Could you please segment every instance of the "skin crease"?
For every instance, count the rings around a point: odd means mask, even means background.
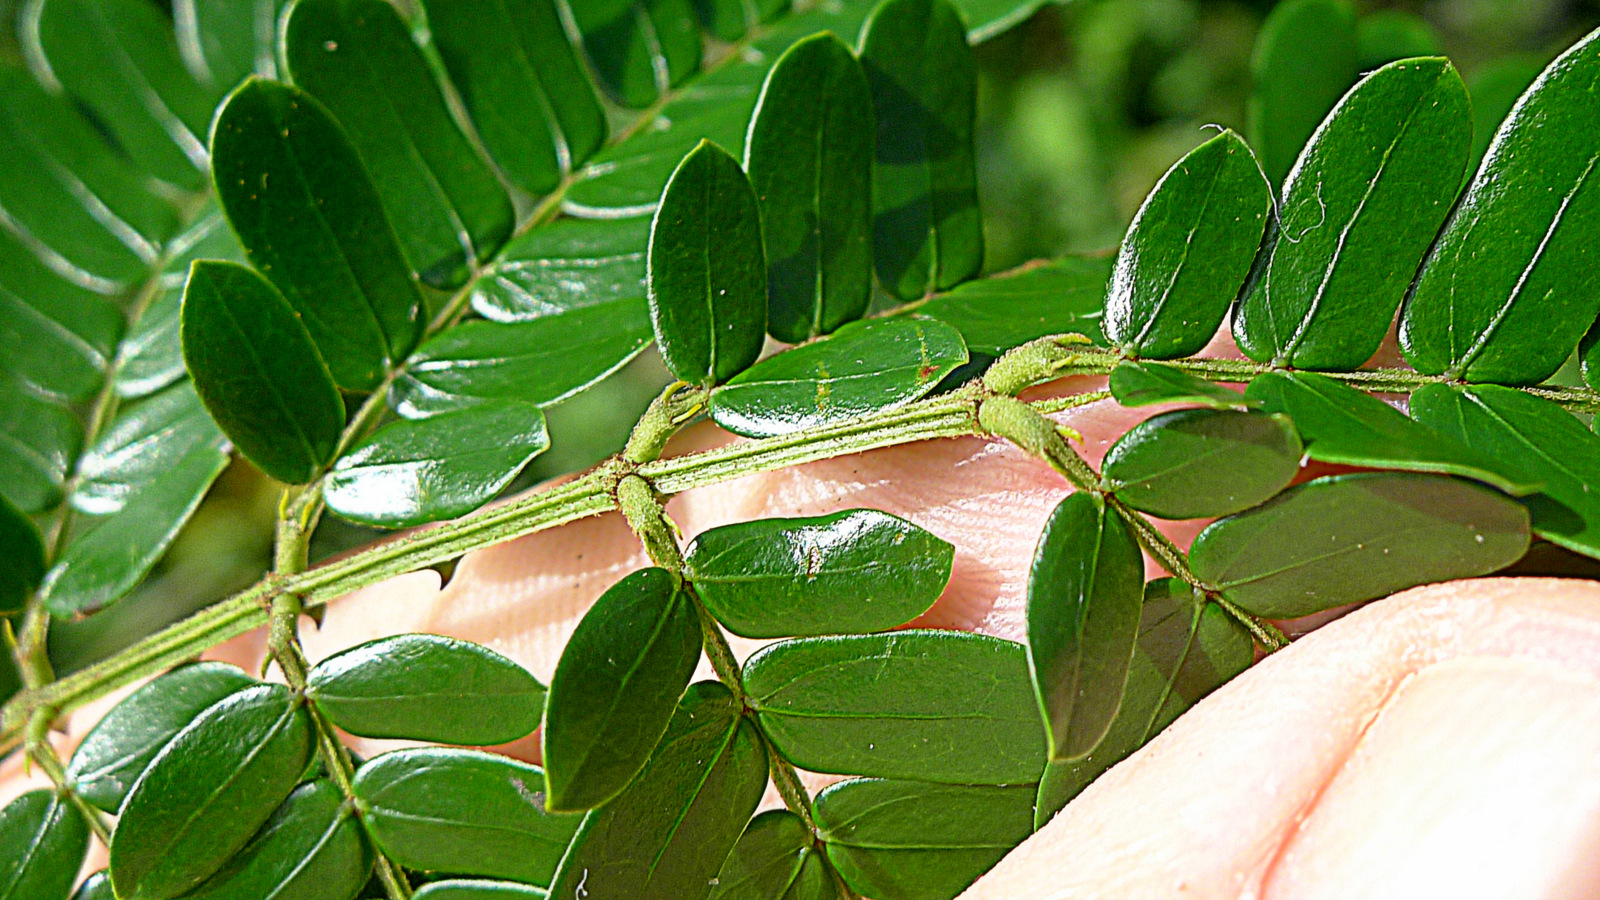
[[[1114,768],[963,896],[970,898],[1182,897],[1257,898],[1390,897],[1578,898],[1600,891],[1600,708],[1600,584],[1548,579],[1489,579],[1417,589],[1368,606],[1269,658],[1205,700],[1128,761]],[[1039,529],[1069,487],[1048,468],[1000,442],[960,438],[874,452],[756,476],[678,496],[668,507],[687,538],[716,525],[763,516],[801,516],[866,505],[902,515],[957,545],[951,586],[918,625],[963,628],[1020,640],[1026,574]],[[626,573],[647,563],[618,515],[606,515],[468,554],[442,590],[436,572],[411,573],[333,603],[321,630],[305,623],[305,648],[313,661],[375,636],[424,630],[477,640],[509,655],[547,683],[566,639],[594,597]],[[1126,410],[1107,401],[1059,416],[1086,436],[1074,445],[1096,464],[1111,440],[1159,409]],[[44,781],[14,755],[0,766],[0,803]],[[208,653],[257,671],[263,653],[259,631]],[[72,716],[56,739],[63,756],[116,698],[107,698]],[[703,427],[684,435],[674,453],[725,440]],[[1186,546],[1200,523],[1177,523],[1164,530]],[[536,761],[537,736],[501,750]],[[359,753],[381,752],[394,742],[353,741]],[[1099,385],[1080,379],[1052,389],[1076,393]],[[736,653],[747,656],[760,642],[735,640]],[[86,871],[105,864],[98,847]],[[807,777],[813,788],[834,778]]]

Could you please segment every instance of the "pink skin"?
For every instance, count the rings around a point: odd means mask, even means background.
[[[1585,897],[1600,893],[1600,854],[1580,851],[1600,839],[1600,596],[1591,583],[1530,579],[1465,582],[1408,592],[1343,619],[1258,666],[1197,706],[1144,750],[1114,769],[968,892],[971,898],[1164,897]],[[1071,489],[1052,471],[1000,442],[961,438],[868,453],[748,478],[675,497],[668,508],[688,537],[715,525],[757,517],[809,515],[865,505],[902,515],[957,545],[950,587],[917,625],[969,629],[1012,639],[1022,638],[1023,591],[1034,542],[1050,509]],[[304,628],[307,652],[314,660],[373,637],[411,631],[438,632],[487,643],[548,681],[567,638],[595,596],[646,560],[621,518],[613,513],[466,555],[443,590],[434,572],[413,573],[355,593],[331,605],[322,629]],[[1107,401],[1058,417],[1085,435],[1078,447],[1096,464],[1110,442],[1156,409],[1125,410]],[[259,632],[219,648],[211,655],[256,669],[262,656]],[[0,769],[0,802],[42,781],[11,758]],[[110,704],[107,700],[72,716],[58,742],[64,754]],[[727,440],[710,429],[696,429],[673,452]],[[501,750],[536,761],[537,735]],[[1183,546],[1202,522],[1163,526]],[[1082,379],[1051,390],[1076,393],[1099,386]],[[735,651],[746,656],[758,642],[735,640]],[[392,745],[356,741],[366,754]]]

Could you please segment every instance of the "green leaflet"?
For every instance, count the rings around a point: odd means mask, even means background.
[[[1521,499],[1531,515],[1533,533],[1576,552],[1592,556],[1600,555],[1600,474],[1600,439],[1567,411],[1550,402],[1516,390],[1489,385],[1466,387],[1426,385],[1411,396],[1410,411],[1414,418],[1436,432],[1450,436],[1542,488],[1539,493]]]
[[[1039,786],[1034,827],[1040,827],[1099,775],[1143,745],[1174,721],[1181,713],[1252,664],[1255,652],[1251,636],[1238,621],[1176,578],[1164,578],[1145,585],[1138,637],[1120,708],[1105,738],[1086,758],[1049,765]]]
[[[671,573],[658,567],[636,571],[608,589],[583,617],[563,651],[550,686],[543,737],[543,758],[549,775],[551,808],[565,812],[596,807],[621,793],[649,759],[668,724],[701,655],[702,639],[696,610]]]
[[[158,562],[229,461],[227,441],[206,412],[192,385],[183,383],[126,406],[105,429],[98,442],[78,459],[76,473],[78,481],[70,502],[80,515],[75,532],[47,575],[41,593],[49,610],[62,616],[92,612],[112,604],[133,589]]]
[[[686,550],[686,574],[708,610],[732,632],[745,637],[762,638],[884,631],[905,623],[927,611],[942,592],[950,576],[955,547],[904,519],[875,510],[855,509],[812,518],[763,519],[714,528],[700,533]]]
[[[643,320],[646,312],[646,258],[650,221],[647,217],[619,220],[591,220],[563,219],[532,230],[512,241],[470,288],[473,311],[496,322],[517,322],[558,315],[570,311],[617,303],[620,309],[638,310],[636,318]]]
[[[396,738],[441,743],[487,745],[507,743],[525,737],[538,727],[544,706],[545,688],[517,663],[481,645],[432,634],[407,634],[371,641],[340,652],[316,665],[308,676],[307,695],[332,722],[347,732],[365,737]]]
[[[624,792],[604,806],[589,813],[562,862],[549,893],[555,897],[578,897],[581,885],[589,897],[624,897],[633,900],[704,900],[712,891],[712,882],[752,816],[765,790],[768,776],[767,754],[756,726],[741,715],[728,690],[716,682],[702,682],[689,687],[648,765]]]
[[[1049,742],[1049,760],[1058,761],[1082,758],[1100,742],[1117,713],[1137,632],[1143,581],[1143,556],[1121,517],[1097,495],[1080,492],[1067,496],[1051,514],[1040,537],[1029,573],[1026,613],[1028,669]]]
[[[487,260],[511,234],[515,217],[509,196],[452,119],[429,66],[394,7],[382,0],[295,0],[283,25],[283,54],[293,81],[325,104],[341,124],[364,161],[408,259],[424,282],[443,288],[455,288],[466,281],[473,263]]]
[[[554,0],[429,0],[423,4],[434,43],[486,149],[513,183],[535,196],[555,189],[565,173],[582,164],[600,148],[608,132],[605,113],[564,29]]]
[[[1257,376],[1246,390],[1245,398],[1259,402],[1265,412],[1288,415],[1305,444],[1309,459],[1334,464],[1457,475],[1482,481],[1513,494],[1525,493],[1537,487],[1465,446],[1419,425],[1374,396],[1314,373],[1267,372]]]
[[[465,879],[450,879],[425,885],[413,895],[414,900],[546,900],[548,894],[544,889],[514,882],[505,882]]]
[[[973,138],[977,87],[976,66],[959,13],[945,0],[886,0],[874,9],[860,35],[860,57],[871,87],[877,130],[873,199],[874,208],[873,249],[878,279],[888,293],[903,300],[915,300],[937,290],[945,290],[978,274],[983,261],[983,237],[977,196]]]
[[[86,822],[68,801],[51,791],[41,789],[22,794],[0,811],[0,900],[67,900],[88,850],[89,830]]]
[[[1600,158],[1600,110],[1589,99],[1600,86],[1600,32],[1593,32],[1554,61],[1524,95],[1499,129],[1483,162],[1428,255],[1400,318],[1400,344],[1408,362],[1421,372],[1478,382],[1534,384],[1554,375],[1600,310],[1600,274],[1588,261],[1600,229],[1600,178],[1593,177]]]
[[[217,873],[193,891],[182,896],[186,900],[352,900],[367,882],[372,868],[372,856],[359,823],[337,787],[326,779],[301,785],[283,803],[250,842]]]
[[[421,298],[376,190],[351,143],[326,109],[304,92],[280,83],[252,79],[232,93],[218,112],[212,138],[213,170],[220,203],[254,266],[272,280],[302,320],[340,387],[352,390],[372,389],[390,367],[404,359],[421,335]]]
[[[278,15],[288,0],[173,0],[173,16],[179,48],[184,62],[195,79],[219,97],[231,90],[252,73],[264,78],[277,78],[276,42]]]
[[[1233,334],[1246,356],[1272,365],[1345,371],[1357,369],[1377,351],[1416,269],[1456,197],[1470,150],[1471,116],[1467,91],[1454,67],[1443,57],[1397,61],[1367,76],[1338,104],[1312,138],[1285,184],[1279,217],[1259,268],[1241,299],[1234,321]]]
[[[168,743],[143,772],[122,805],[111,847],[111,871],[117,895],[132,900],[165,900],[184,894],[214,874],[244,846],[294,788],[313,753],[312,727],[301,701],[280,685],[261,685],[240,691],[210,707]]]
[[[0,432],[14,439],[0,442],[0,491],[14,505],[26,513],[41,513],[59,504],[63,498],[63,488],[69,469],[80,452],[84,436],[81,422],[67,409],[29,393],[25,385],[16,383],[0,368]]]
[[[649,308],[657,342],[666,365],[680,381],[710,383],[725,381],[757,361],[765,333],[767,280],[759,208],[750,183],[736,161],[718,146],[704,141],[682,161],[668,183],[652,223],[648,257]]]
[[[614,98],[627,107],[643,108],[698,69],[701,58],[701,38],[691,0],[593,0],[572,5],[572,13],[595,73]]]
[[[1475,70],[1468,84],[1473,106],[1474,135],[1470,169],[1474,171],[1478,169],[1500,125],[1511,111],[1516,102],[1543,70],[1548,62],[1547,58],[1529,55],[1512,55],[1490,61]]]
[[[1112,260],[1105,258],[1069,256],[1051,262],[1027,264],[1011,272],[968,282],[912,308],[915,312],[956,326],[971,351],[997,357],[1011,348],[1043,336],[1068,333],[1081,333],[1096,343],[1103,342],[1101,317]]]
[[[88,399],[99,389],[124,328],[122,312],[108,299],[64,279],[48,269],[40,259],[8,231],[0,230],[0,337],[8,346],[6,380],[33,397],[46,397],[69,402]]]
[[[149,395],[187,376],[181,349],[181,301],[192,263],[200,259],[245,263],[244,252],[216,202],[209,202],[188,228],[168,244],[170,259],[160,275],[157,293],[118,346],[114,387],[118,396],[127,399]]]
[[[550,446],[544,416],[537,406],[511,401],[490,401],[420,420],[392,422],[355,446],[339,459],[324,483],[327,508],[348,520],[384,527],[405,527],[467,514],[496,497],[527,463]]]
[[[336,386],[299,316],[265,278],[236,263],[202,261],[194,263],[182,304],[182,337],[184,358],[202,402],[220,428],[248,458],[273,478],[292,484],[308,483],[332,460],[344,426],[345,407]]]
[[[84,880],[76,893],[72,895],[72,900],[116,900],[108,871],[103,869],[94,873]]]
[[[403,417],[422,418],[498,400],[546,407],[574,394],[616,371],[650,344],[650,325],[647,308],[634,297],[622,297],[612,301],[558,312],[525,322],[469,322],[443,332],[419,346],[403,374],[394,384],[388,401]]]
[[[544,807],[544,777],[539,768],[494,754],[459,749],[423,748],[385,753],[362,765],[355,777],[356,796],[368,807],[363,819],[373,839],[391,859],[405,867],[547,884],[579,823],[579,816],[549,814]]]
[[[77,792],[87,801],[106,812],[116,813],[147,765],[173,738],[206,710],[225,699],[258,683],[234,666],[213,662],[202,662],[177,668],[145,684],[111,709],[84,738],[71,757],[65,770],[75,783]]]
[[[784,352],[754,365],[711,392],[710,415],[721,427],[738,434],[755,437],[789,434],[913,402],[932,391],[944,377],[969,360],[967,350],[956,328],[937,320],[906,317],[855,322],[822,339]]]
[[[811,832],[800,818],[787,810],[768,810],[755,817],[747,826],[717,875],[716,886],[709,895],[714,900],[836,900],[838,892],[833,876],[819,854]]]
[[[1281,185],[1309,138],[1359,74],[1356,16],[1348,0],[1289,0],[1276,6],[1264,22],[1257,39],[1252,63],[1255,85],[1249,108],[1249,136],[1261,159],[1264,171],[1271,185]]]
[[[1233,131],[1224,131],[1184,156],[1168,170],[1141,206],[1122,243],[1108,289],[1104,325],[1108,341],[1133,356],[1163,359],[1191,356],[1210,342],[1251,267],[1272,207],[1272,193],[1250,148]]]
[[[1006,787],[937,785],[918,782],[857,779],[832,785],[816,797],[815,817],[830,859],[851,889],[877,900],[951,900],[1033,832],[1034,784]]]
[[[30,258],[5,261],[7,271],[29,265],[36,252],[71,284],[100,291],[126,285],[143,277],[159,251],[159,245],[177,230],[177,209],[148,189],[145,174],[117,152],[72,105],[71,99],[49,94],[23,72],[0,70],[0,156],[10,163],[0,183],[0,198],[12,228],[38,241],[38,250],[10,245],[16,240],[7,229],[5,255]],[[21,302],[36,302],[29,292],[21,292]],[[89,301],[107,305],[105,299],[91,295]],[[83,310],[75,318],[86,319],[93,310]],[[65,309],[51,318],[66,318]]]
[[[1290,489],[1261,506],[1211,524],[1195,539],[1189,555],[1193,572],[1248,612],[1270,618],[1294,618],[1346,604],[1375,599],[1421,584],[1485,575],[1518,560],[1528,548],[1528,512],[1515,501],[1493,490],[1453,478],[1405,473],[1364,473],[1317,479]]]
[[[1385,8],[1360,17],[1357,24],[1358,70],[1369,71],[1396,60],[1443,55],[1439,37],[1431,25],[1422,17],[1403,10]]]
[[[0,616],[21,611],[40,583],[45,573],[46,559],[41,535],[35,524],[9,501],[0,496],[0,561]]]
[[[864,72],[849,48],[832,33],[822,33],[795,43],[767,74],[746,141],[746,168],[760,205],[768,268],[768,331],[779,340],[795,344],[832,331],[865,314],[872,289],[871,196],[874,127],[872,99]]]
[[[710,34],[725,42],[732,42],[747,34],[747,29],[759,23],[768,21],[778,14],[788,9],[791,0],[755,0],[751,4],[740,0],[692,0],[695,9],[703,25]]]
[[[1215,409],[1244,409],[1261,405],[1258,401],[1250,400],[1240,393],[1172,366],[1149,362],[1130,362],[1120,363],[1110,374],[1108,387],[1114,399],[1125,407],[1138,407],[1168,403],[1179,403]]]
[[[1036,782],[1046,759],[1046,737],[1029,683],[1025,649],[1020,644],[969,633],[917,630],[875,635],[806,638],[770,644],[753,656],[743,670],[747,704],[757,712],[762,731],[788,760],[809,771],[968,784],[1012,784]]]
[[[85,105],[102,123],[140,169],[183,190],[201,188],[207,159],[204,142],[214,100],[183,68],[171,24],[156,4],[143,0],[32,0],[25,14],[29,25],[20,30],[26,56],[42,84],[63,89]]]
[[[1101,472],[1119,498],[1133,508],[1167,519],[1185,519],[1228,515],[1265,501],[1287,486],[1299,472],[1303,446],[1287,416],[1230,410],[1188,409],[1156,415],[1127,432],[1107,452]]]

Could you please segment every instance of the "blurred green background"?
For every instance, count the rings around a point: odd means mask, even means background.
[[[977,48],[981,72],[978,152],[989,271],[1002,271],[1032,259],[1114,248],[1142,199],[1169,165],[1220,125],[1246,133],[1253,44],[1271,0],[1076,0],[1045,7],[1023,25]],[[51,651],[62,673],[80,667],[255,580],[267,568],[279,487],[239,460],[219,480],[168,555],[134,596],[85,622],[59,624],[51,633]],[[1395,56],[1440,51],[1454,59],[1477,99],[1506,105],[1544,63],[1600,22],[1600,0],[1421,0],[1359,3],[1362,58],[1374,65]],[[615,377],[550,411],[551,448],[513,486],[513,491],[590,465],[619,449],[630,425],[667,378],[655,357],[646,354]],[[320,559],[373,540],[379,533],[327,518],[312,547]],[[0,0],[0,15],[13,19],[19,0]]]

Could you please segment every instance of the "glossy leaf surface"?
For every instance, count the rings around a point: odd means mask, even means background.
[[[859,53],[871,88],[877,132],[873,193],[874,215],[873,246],[876,271],[885,291],[903,300],[913,300],[937,290],[945,290],[976,275],[982,266],[984,245],[976,187],[974,132],[977,85],[976,66],[959,13],[945,0],[887,0],[876,7],[863,28]]]
[[[584,616],[563,651],[551,682],[543,740],[543,756],[550,783],[550,807],[562,811],[590,809],[618,795],[644,766],[665,730],[701,656],[702,642],[697,614],[669,571],[649,567],[630,574],[606,591]]]
[[[627,790],[603,807],[588,813],[552,884],[552,897],[575,897],[581,884],[591,897],[625,897],[640,900],[702,900],[710,894],[714,879],[753,815],[769,778],[767,754],[755,725],[740,715],[729,691],[718,683],[700,682],[687,691],[649,763]]]
[[[0,561],[0,615],[19,612],[38,586],[45,573],[45,552],[39,530],[26,515],[7,500],[0,496]]]
[[[339,459],[324,483],[327,508],[348,520],[385,527],[405,527],[467,514],[496,497],[527,463],[550,446],[544,416],[537,406],[510,401],[489,401],[425,419],[392,422],[358,444]]]
[[[649,218],[636,218],[618,221],[563,219],[530,231],[511,242],[472,286],[471,301],[474,312],[496,322],[520,322],[613,304],[646,315],[646,252],[649,240]]]
[[[649,309],[664,363],[681,380],[693,383],[724,382],[757,361],[765,334],[767,281],[759,208],[750,183],[736,161],[717,145],[703,141],[678,167],[667,186],[652,224],[648,258]]]
[[[406,370],[391,389],[390,402],[402,416],[422,418],[496,401],[545,407],[566,398],[618,370],[649,344],[651,332],[647,308],[635,298],[630,297],[552,314],[529,321],[507,324],[473,321],[445,331],[419,346]]]
[[[173,15],[181,56],[196,80],[219,96],[229,91],[250,74],[272,79],[277,76],[276,42],[278,17],[287,0],[173,0]]]
[[[1117,712],[1137,632],[1143,581],[1143,558],[1123,519],[1097,496],[1079,491],[1066,497],[1051,514],[1040,537],[1029,574],[1026,611],[1027,659],[1035,695],[1045,724],[1052,762],[1083,757],[1099,743]]]
[[[67,900],[89,848],[89,829],[81,814],[67,801],[49,790],[39,789],[22,794],[0,810],[0,900]]]
[[[40,0],[31,8],[29,27],[20,29],[26,55],[43,83],[65,89],[96,116],[140,169],[184,190],[200,188],[207,160],[204,142],[213,106],[211,97],[183,68],[171,23],[157,5],[144,0]]]
[[[344,402],[299,316],[265,278],[238,264],[202,261],[193,266],[183,300],[182,335],[185,361],[206,409],[233,443],[263,471],[281,481],[293,484],[307,483],[332,459],[344,425]]]
[[[608,130],[605,115],[573,46],[568,41],[555,0],[432,0],[423,4],[435,46],[489,154],[513,183],[532,194],[545,194],[556,187],[564,173],[584,163],[603,144]]]
[[[1600,438],[1570,413],[1551,402],[1511,389],[1488,385],[1458,388],[1442,385],[1427,385],[1411,395],[1411,416],[1431,429],[1467,445],[1530,482],[1542,485],[1539,493],[1521,498],[1530,511],[1534,534],[1581,554],[1600,557],[1600,442]]]
[[[449,879],[423,885],[413,896],[415,900],[546,900],[548,894],[544,889],[520,883],[471,879]]]
[[[1187,154],[1169,169],[1141,206],[1121,245],[1108,289],[1104,325],[1108,341],[1134,356],[1158,359],[1188,357],[1210,342],[1251,267],[1272,209],[1272,194],[1250,149],[1235,132],[1225,131]]]
[[[746,828],[721,868],[710,896],[714,900],[833,900],[838,896],[836,884],[819,856],[810,830],[798,816],[786,810],[768,810],[755,817]]]
[[[240,669],[223,663],[203,662],[177,668],[145,684],[111,709],[83,739],[68,762],[67,771],[82,798],[106,812],[115,813],[147,765],[182,730],[208,708],[257,683]]]
[[[421,298],[377,192],[354,147],[328,111],[303,91],[272,81],[250,80],[233,93],[218,112],[212,139],[213,168],[219,199],[252,264],[272,281],[299,315],[340,387],[364,391],[376,386],[388,368],[405,358],[421,334]]]
[[[788,434],[909,403],[931,392],[945,376],[967,361],[969,355],[957,329],[939,320],[909,317],[880,319],[851,323],[830,336],[771,357],[743,371],[711,394],[710,416],[725,429],[744,436],[759,437]]]
[[[431,634],[407,634],[371,641],[335,654],[314,667],[308,677],[307,695],[332,722],[347,732],[364,737],[395,738],[451,744],[491,745],[507,743],[529,735],[539,726],[546,692],[537,679],[513,661],[479,644]]]
[[[654,101],[662,93],[697,70],[701,57],[701,38],[691,0],[605,0],[574,5],[572,12],[594,70],[609,92],[626,107],[642,108]]]
[[[1243,409],[1260,405],[1258,401],[1252,401],[1239,392],[1191,374],[1175,367],[1158,363],[1130,361],[1118,364],[1109,377],[1108,389],[1119,404],[1128,407],[1138,407],[1167,403],[1178,403],[1214,409]]]
[[[0,404],[0,430],[14,440],[0,442],[0,489],[8,500],[26,513],[44,512],[60,503],[69,468],[81,450],[83,439],[82,424],[67,409],[29,393],[26,385],[15,382],[0,370],[0,385],[4,385],[4,402]]]
[[[936,785],[912,781],[854,779],[830,786],[816,798],[815,816],[830,859],[851,889],[877,900],[951,900],[1032,833],[1035,787],[1031,784],[1005,787]]]
[[[513,205],[497,178],[454,123],[429,66],[394,7],[382,0],[296,0],[283,25],[283,54],[294,83],[323,102],[338,120],[365,163],[413,269],[429,284],[450,289],[464,282],[473,262],[486,260],[510,236],[514,223]]]
[[[206,411],[192,385],[184,383],[124,406],[90,449],[77,459],[77,487],[69,500],[79,514],[78,527],[46,577],[41,593],[52,612],[63,616],[92,612],[110,605],[136,587],[160,559],[229,461],[228,443]]]
[[[905,623],[926,611],[941,594],[950,576],[955,548],[946,541],[896,516],[870,509],[856,509],[810,518],[762,519],[713,528],[698,535],[686,552],[686,574],[706,608],[732,632],[751,639],[883,631]]]
[[[368,807],[364,820],[370,834],[386,855],[406,868],[429,870],[547,884],[580,821],[578,816],[550,814],[544,807],[545,780],[539,768],[498,755],[474,751],[439,748],[424,748],[386,753],[362,765],[355,776],[355,793]]]
[[[1251,144],[1256,148],[1269,181],[1274,185],[1281,185],[1309,138],[1359,74],[1356,17],[1348,0],[1289,0],[1274,7],[1257,36],[1252,67],[1255,84],[1249,111]]]
[[[1265,501],[1287,486],[1299,472],[1304,447],[1287,417],[1254,412],[1190,409],[1156,415],[1130,430],[1108,450],[1101,471],[1119,498],[1134,508],[1167,519],[1185,519],[1228,515]]]
[[[872,290],[871,195],[874,129],[872,99],[864,72],[849,48],[832,33],[822,33],[795,43],[770,71],[759,99],[746,144],[746,169],[760,204],[768,268],[767,331],[779,340],[794,344],[831,331],[865,314]]]
[[[1600,270],[1591,261],[1600,227],[1600,109],[1589,100],[1600,85],[1600,33],[1596,31],[1564,53],[1531,86],[1499,129],[1479,169],[1427,257],[1401,317],[1400,344],[1407,360],[1421,372],[1480,382],[1530,385],[1555,374],[1600,311]]]
[[[1145,586],[1137,640],[1121,704],[1112,725],[1099,745],[1083,759],[1049,765],[1040,784],[1035,815],[1036,828],[1041,826],[1103,772],[1132,753],[1174,721],[1186,709],[1251,665],[1255,658],[1252,638],[1240,623],[1176,578],[1154,580]]]
[[[998,356],[1008,349],[1046,335],[1079,333],[1098,343],[1103,340],[1101,319],[1111,260],[1102,258],[1071,256],[1040,264],[1028,264],[1012,272],[968,282],[931,298],[914,309],[917,314],[937,319],[957,327],[971,352]]]
[[[1279,218],[1261,264],[1236,312],[1233,331],[1240,348],[1251,358],[1278,366],[1345,371],[1360,367],[1378,350],[1414,273],[1454,201],[1470,151],[1471,111],[1466,88],[1452,65],[1442,57],[1395,62],[1365,77],[1337,106],[1312,138],[1284,186]]]
[[[1469,482],[1439,476],[1402,473],[1366,473],[1318,479],[1292,488],[1259,507],[1211,524],[1194,540],[1189,559],[1195,574],[1248,612],[1270,618],[1292,618],[1347,604],[1379,598],[1416,585],[1485,575],[1518,560],[1527,549],[1529,530],[1527,510],[1505,495]]]
[[[260,685],[235,693],[207,709],[165,747],[145,769],[122,806],[111,846],[111,870],[117,895],[155,900],[180,896],[213,875],[244,846],[294,788],[313,753],[312,727],[301,701],[280,685]]]
[[[945,631],[903,631],[880,635],[807,638],[768,645],[750,659],[743,674],[748,704],[757,711],[764,732],[787,759],[808,771],[924,780],[945,783],[1010,784],[1037,781],[1046,757],[1046,738],[1029,682],[1025,649],[1020,644],[973,634]]]
[[[289,796],[244,849],[197,889],[182,896],[187,900],[352,900],[367,882],[373,860],[359,822],[332,781],[320,780],[302,785]]]
[[[1458,442],[1423,427],[1374,396],[1317,374],[1269,372],[1256,377],[1246,391],[1246,398],[1260,402],[1264,411],[1288,415],[1305,444],[1308,457],[1325,463],[1457,475],[1483,481],[1510,492],[1523,493],[1537,487]]]
[[[66,280],[46,266],[20,239],[0,230],[0,336],[10,348],[4,380],[12,392],[26,392],[33,402],[87,400],[104,382],[106,370],[124,330],[122,312],[107,298]],[[5,406],[15,406],[20,398],[9,398]]]

